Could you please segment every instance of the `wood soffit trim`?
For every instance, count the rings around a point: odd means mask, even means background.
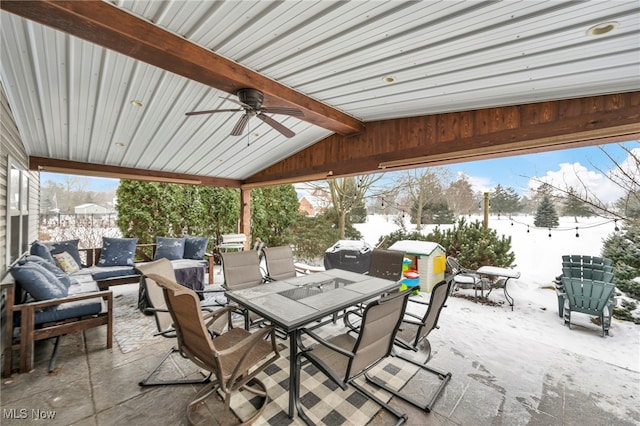
[[[236,180],[196,175],[167,172],[108,165],[89,163],[32,156],[29,159],[29,167],[31,170],[82,175],[87,176],[137,180],[196,185],[219,187],[240,188],[241,182]]]
[[[364,126],[362,122],[349,115],[290,88],[159,27],[105,1],[61,1],[42,0],[38,1],[2,1],[1,6],[3,10],[67,33],[98,45],[228,93],[234,95],[242,88],[257,88],[265,94],[264,105],[297,108],[305,113],[300,119],[334,132],[347,135],[360,132]]]

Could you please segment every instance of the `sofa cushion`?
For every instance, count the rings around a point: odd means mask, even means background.
[[[69,253],[73,258],[77,264],[77,265],[81,266],[82,264],[78,248],[79,239],[71,240],[56,242],[46,242],[45,245],[49,248],[51,255],[59,254],[65,252]]]
[[[186,236],[185,239],[185,244],[183,258],[188,259],[202,260],[204,258],[209,238],[205,237],[194,237]]]
[[[96,266],[104,267],[115,266],[134,266],[134,259],[138,238],[115,238],[103,237],[103,243],[99,260]]]
[[[64,303],[51,307],[54,309],[47,309],[35,312],[35,325],[49,322],[60,321],[71,318],[75,318],[81,316],[95,315],[106,309],[103,300],[99,297],[90,299]]]
[[[67,286],[62,283],[54,274],[35,262],[26,262],[22,265],[19,264],[12,267],[10,271],[16,282],[36,300],[48,300],[67,296],[69,291]]]
[[[88,268],[83,268],[83,270],[90,272],[92,279],[96,281],[101,280],[112,278],[130,276],[139,275],[138,271],[132,266],[113,266],[109,267],[96,266]]]
[[[19,264],[22,265],[28,262],[33,262],[38,264],[54,274],[58,280],[68,288],[71,284],[70,278],[64,271],[54,264],[46,260],[39,256],[33,255],[27,255],[19,261]]]
[[[80,271],[80,266],[75,260],[72,255],[67,252],[58,253],[53,255],[54,258],[59,267],[65,272],[70,274],[76,272]]]
[[[34,241],[31,246],[30,250],[30,254],[37,256],[54,265],[55,265],[55,261],[51,254],[48,246],[42,242],[38,241]]]
[[[157,237],[156,240],[156,251],[154,256],[154,260],[165,258],[169,260],[173,260],[182,259],[184,254],[185,246],[185,238],[179,238]]]

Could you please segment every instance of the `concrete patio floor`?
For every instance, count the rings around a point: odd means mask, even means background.
[[[394,398],[390,403],[409,415],[408,425],[640,425],[640,372],[519,335],[514,324],[515,334],[499,333],[479,320],[485,316],[463,315],[479,308],[489,309],[464,298],[451,298],[440,316],[440,329],[431,333],[432,355],[431,365],[453,373],[452,379],[429,414]],[[22,424],[37,420],[35,416],[49,417],[48,425],[114,425],[131,424],[186,425],[185,407],[198,389],[198,385],[165,386],[141,388],[138,383],[159,361],[175,342],[169,339],[161,339],[131,352],[123,354],[115,340],[112,350],[104,348],[105,326],[80,334],[66,336],[60,349],[56,371],[50,374],[46,371],[52,342],[40,342],[36,347],[36,362],[34,371],[2,379],[1,396],[2,425]],[[418,375],[410,382],[405,391],[426,397],[433,389],[433,377]],[[387,425],[396,423],[394,417],[382,410],[367,424]],[[618,337],[601,338],[596,331],[586,330],[593,345]],[[496,321],[519,320],[510,315],[507,308],[501,307],[504,312],[496,313]],[[171,364],[177,373],[191,369],[183,362]],[[219,414],[206,418],[206,424],[220,424]],[[214,412],[222,409],[222,403],[212,402],[208,408]],[[285,424],[303,424],[297,418]],[[126,289],[113,288],[115,294]],[[584,332],[567,328],[568,332]]]

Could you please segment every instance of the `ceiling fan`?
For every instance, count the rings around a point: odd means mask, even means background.
[[[269,108],[261,106],[264,99],[264,94],[256,89],[246,88],[238,90],[237,95],[239,100],[227,99],[230,101],[239,104],[242,108],[232,109],[223,109],[199,111],[188,112],[184,115],[190,116],[223,112],[233,112],[244,111],[243,115],[238,121],[230,133],[233,136],[241,136],[248,124],[250,118],[254,116],[261,120],[288,138],[295,136],[294,132],[266,114],[280,114],[294,116],[304,116],[302,111],[294,108],[276,107]]]

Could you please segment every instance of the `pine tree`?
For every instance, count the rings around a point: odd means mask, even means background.
[[[592,212],[588,205],[579,197],[579,195],[573,187],[569,187],[568,192],[565,199],[564,204],[563,214],[566,216],[574,216],[577,221],[577,217],[588,217],[592,216]]]
[[[542,199],[538,208],[535,215],[534,224],[536,227],[540,227],[553,228],[558,227],[559,223],[558,215],[554,206],[549,196],[545,195]]]

